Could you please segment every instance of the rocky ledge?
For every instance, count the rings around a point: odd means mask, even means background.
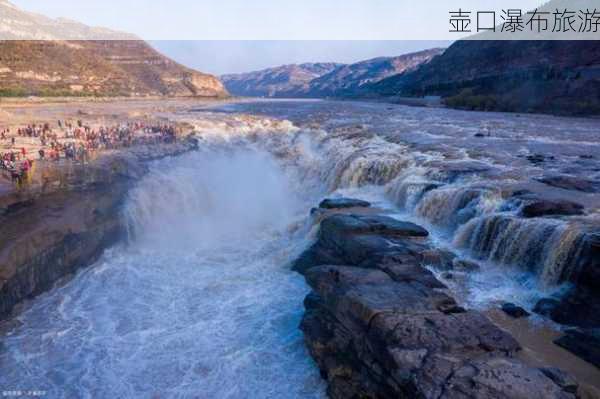
[[[124,230],[120,214],[120,207],[128,191],[148,170],[148,161],[164,157],[177,155],[195,148],[197,143],[190,139],[171,144],[137,147],[106,155],[85,165],[72,163],[64,164],[50,163],[38,166],[32,183],[27,188],[0,197],[0,298],[0,319],[6,318],[19,303],[51,288],[58,280],[95,261],[104,249],[121,238]]]
[[[305,298],[306,311],[301,324],[307,346],[328,384],[328,395],[333,398],[523,398],[577,398],[577,384],[565,373],[554,368],[537,368],[529,366],[515,356],[521,347],[510,335],[496,326],[482,313],[462,308],[447,293],[446,287],[428,270],[422,266],[423,256],[430,249],[426,239],[427,231],[419,226],[384,216],[344,214],[330,210],[322,219],[316,242],[298,258],[292,267],[305,276],[313,291]]]

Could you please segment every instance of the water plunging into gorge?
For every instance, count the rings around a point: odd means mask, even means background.
[[[19,325],[4,336],[0,357],[0,385],[47,391],[51,397],[230,397],[321,397],[325,388],[304,347],[298,324],[303,311],[302,301],[308,290],[303,279],[286,267],[307,242],[304,219],[309,209],[293,180],[267,153],[253,149],[224,146],[220,151],[190,154],[156,162],[151,171],[131,192],[123,210],[128,225],[129,241],[107,251],[100,261],[63,286],[38,298],[18,317]]]

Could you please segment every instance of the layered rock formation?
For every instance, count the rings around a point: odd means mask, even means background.
[[[0,96],[26,96],[30,95],[49,96],[146,96],[150,95],[220,97],[226,96],[227,92],[218,78],[185,67],[164,56],[135,36],[100,28],[92,28],[75,22],[62,19],[53,19],[23,11],[6,1],[0,1],[0,8],[0,73]]]
[[[86,165],[74,164],[69,166],[50,164],[38,166],[34,180],[27,191],[21,191],[0,197],[0,223],[3,239],[0,243],[0,319],[9,315],[15,305],[48,289],[58,280],[74,272],[81,267],[93,263],[103,250],[120,239],[124,230],[120,214],[120,206],[131,186],[147,172],[146,162],[161,157],[179,154],[196,147],[194,141],[185,141],[152,147],[140,147],[105,157]]]
[[[306,344],[328,383],[328,392],[331,398],[521,398],[576,398],[577,384],[562,371],[552,368],[535,368],[524,363],[515,356],[520,349],[519,344],[508,334],[494,325],[482,313],[460,307],[431,272],[422,266],[424,256],[430,249],[426,241],[427,231],[418,226],[386,217],[339,213],[334,210],[318,211],[322,218],[316,243],[295,262],[294,268],[304,275],[312,290],[305,300],[306,312],[301,324]]]

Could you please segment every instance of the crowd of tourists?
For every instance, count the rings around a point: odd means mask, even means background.
[[[63,159],[75,162],[85,162],[89,160],[91,155],[98,151],[115,149],[137,145],[148,145],[174,142],[176,138],[176,129],[173,125],[161,124],[146,124],[142,122],[130,122],[112,126],[90,126],[79,119],[75,122],[59,120],[54,128],[48,123],[40,124],[32,124],[18,128],[11,133],[10,128],[0,129],[0,147],[8,148],[0,151],[0,170],[5,176],[9,175],[12,181],[19,185],[23,184],[30,176],[35,162],[40,161],[53,161],[57,162]],[[36,153],[28,153],[26,146],[17,146],[17,138],[29,138],[30,143],[39,140]]]

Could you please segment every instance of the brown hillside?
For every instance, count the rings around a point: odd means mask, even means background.
[[[197,72],[178,64],[159,53],[141,40],[71,41],[15,41],[0,41],[0,92],[4,95],[103,95],[141,96],[154,95],[219,97],[228,94],[221,83],[215,76]]]

